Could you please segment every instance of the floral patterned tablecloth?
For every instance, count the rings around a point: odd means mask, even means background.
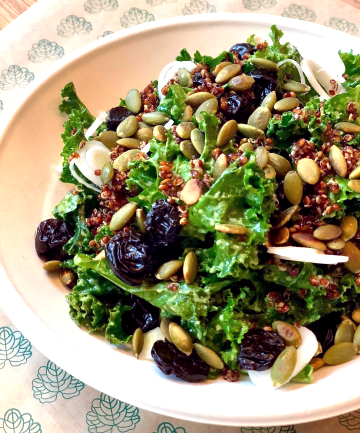
[[[94,40],[125,28],[171,16],[224,12],[246,12],[271,14],[319,23],[360,37],[360,0],[322,0],[315,2],[306,0],[259,0],[45,0],[41,0],[0,33],[0,120],[12,99],[44,70],[66,54]],[[112,433],[134,431],[138,433],[236,433],[300,433],[343,432],[360,430],[360,410],[324,421],[292,426],[259,428],[255,427],[239,428],[208,426],[162,416],[140,409],[101,393],[80,381],[40,354],[0,309],[0,433]]]

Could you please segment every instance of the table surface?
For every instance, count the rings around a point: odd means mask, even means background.
[[[31,6],[36,3],[37,0],[0,0],[0,30],[1,30],[12,21],[19,16],[24,12]]]

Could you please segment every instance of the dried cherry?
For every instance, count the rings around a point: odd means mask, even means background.
[[[285,348],[285,344],[282,338],[277,333],[270,331],[266,331],[259,329],[248,330],[241,343],[238,358],[241,370],[255,370],[260,371],[265,370],[271,367],[279,355]]]
[[[324,354],[328,348],[333,345],[334,337],[338,326],[341,322],[341,313],[333,312],[324,316],[318,320],[306,326],[315,334],[318,341],[321,344]],[[321,354],[317,356],[322,356]]]
[[[107,130],[117,131],[116,130],[117,128],[120,123],[126,118],[134,114],[122,106],[116,106],[118,107],[111,108],[108,113],[107,122]]]
[[[259,106],[264,98],[271,92],[276,90],[278,83],[277,78],[277,74],[263,69],[257,69],[252,71],[247,74],[253,77],[255,81],[253,88],[255,95],[255,100],[256,106]]]
[[[248,54],[253,55],[257,50],[255,46],[251,44],[247,43],[236,43],[231,47],[229,51],[237,54],[240,60],[241,60],[244,55],[248,53]]]
[[[226,93],[224,97],[225,97],[226,101],[226,108],[220,108],[226,118],[227,119],[234,119],[238,122],[246,122],[251,113],[255,110],[254,101],[254,94],[252,90],[248,90],[250,91],[245,91],[240,94],[232,93]]]
[[[210,369],[209,365],[207,364],[199,358],[194,350],[189,357],[177,349],[174,344],[170,343],[170,342],[158,340],[154,344],[151,351],[151,354],[158,368],[166,375],[174,374],[177,377],[182,380],[190,382],[198,382],[206,379],[209,373]]]
[[[147,332],[159,326],[159,309],[155,307],[148,302],[140,298],[135,295],[131,295],[132,304],[131,306],[131,310],[124,313],[122,317],[122,321],[123,329],[129,334],[133,334],[137,328],[141,328],[143,332]]]
[[[64,260],[69,257],[68,253],[63,250],[64,245],[73,237],[72,229],[68,226],[66,222],[52,218],[43,221],[38,225],[35,236],[35,248],[39,257],[45,260]]]

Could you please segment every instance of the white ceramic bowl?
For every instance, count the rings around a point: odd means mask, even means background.
[[[271,16],[244,14],[213,14],[206,16],[180,17],[143,25],[118,33],[88,45],[58,62],[24,91],[23,99],[15,104],[11,118],[7,121],[1,138],[0,157],[0,257],[2,265],[0,273],[1,303],[5,311],[30,341],[50,359],[76,377],[107,394],[146,409],[180,418],[223,425],[273,425],[304,422],[336,415],[360,407],[360,358],[336,368],[327,367],[315,373],[315,384],[306,386],[293,384],[273,392],[260,391],[247,380],[233,384],[222,380],[194,385],[165,377],[151,361],[138,361],[129,353],[112,346],[102,339],[91,335],[76,326],[68,315],[68,306],[64,296],[67,292],[55,278],[43,271],[41,262],[34,251],[34,231],[40,221],[51,216],[51,210],[70,187],[57,181],[58,173],[55,168],[60,162],[59,154],[62,147],[60,136],[64,119],[58,112],[61,88],[69,81],[74,82],[80,96],[93,113],[116,105],[131,87],[143,88],[151,79],[156,78],[164,65],[173,60],[182,47],[187,47],[192,54],[197,48],[203,53],[214,55],[255,33],[263,38],[267,37],[271,23],[275,23],[285,32],[286,38],[298,46],[303,55],[318,59],[321,53],[328,53],[325,60],[334,59],[338,49],[360,51],[360,40],[346,34],[314,24]]]

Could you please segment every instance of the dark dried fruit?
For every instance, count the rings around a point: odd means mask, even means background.
[[[127,311],[123,314],[122,319],[122,325],[124,330],[130,335],[139,327],[143,332],[147,332],[159,326],[159,309],[155,307],[146,301],[140,298],[135,295],[131,295],[132,303],[131,307],[131,311]]]
[[[173,343],[159,340],[155,342],[151,350],[151,354],[156,364],[163,373],[167,375],[173,374],[180,379],[189,382],[198,382],[207,379],[210,369],[209,365],[207,364],[199,358],[194,350],[189,357],[177,349]]]
[[[205,78],[200,74],[202,73],[198,72],[194,74],[192,78],[193,82],[193,86],[195,87],[202,86],[204,84]]]
[[[262,371],[271,367],[279,355],[285,348],[285,344],[282,338],[277,333],[270,331],[264,331],[260,329],[255,329],[247,331],[241,343],[238,358],[241,370],[253,370]]]
[[[143,234],[139,232],[128,230],[123,230],[109,241],[105,248],[105,253],[111,269],[117,277],[127,284],[134,286],[141,285],[143,279],[146,273],[150,271],[152,267],[152,249],[145,243]]]
[[[153,205],[145,220],[144,224],[150,245],[154,248],[161,247],[167,247],[174,244],[181,230],[180,221],[181,215],[177,207],[168,203],[165,199],[158,199]]]
[[[45,260],[58,260],[62,261],[69,257],[66,251],[63,250],[63,247],[73,236],[71,228],[63,221],[53,218],[42,221],[37,228],[35,236],[35,248],[39,257]]]
[[[249,72],[248,75],[253,77],[255,81],[253,88],[255,95],[255,102],[256,106],[259,106],[265,97],[271,92],[276,90],[278,82],[277,81],[277,74],[263,69],[254,70]]]
[[[246,122],[251,113],[255,110],[254,101],[254,94],[252,90],[248,90],[241,93],[240,95],[235,93],[226,93],[224,97],[226,100],[226,108],[222,108],[224,104],[220,103],[220,109],[224,114],[224,115],[227,120],[234,119],[239,123]]]
[[[107,130],[116,131],[116,130],[118,126],[124,119],[133,114],[123,106],[119,106],[117,107],[111,108],[108,113],[107,124]]]
[[[324,316],[320,319],[306,326],[315,334],[318,341],[321,345],[323,350],[323,354],[318,354],[320,355],[316,355],[320,357],[326,352],[328,348],[332,346],[334,341],[334,337],[338,326],[342,321],[341,317],[341,313],[334,312]]]
[[[247,43],[236,43],[231,47],[229,51],[237,54],[240,59],[242,59],[243,56],[248,53],[248,54],[253,55],[257,50],[255,46],[251,44]]]

